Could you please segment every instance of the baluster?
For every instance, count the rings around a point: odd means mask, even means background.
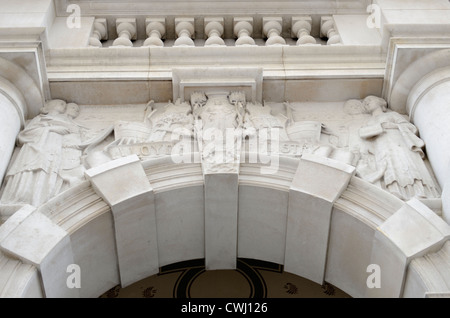
[[[136,30],[136,19],[132,18],[120,18],[116,20],[116,28],[118,36],[113,42],[112,46],[121,46],[132,47],[133,45],[132,40],[136,40],[137,33]]]
[[[222,38],[222,36],[224,32],[224,19],[222,18],[205,18],[205,33],[207,37],[207,39],[205,42],[205,46],[225,46],[225,42]]]
[[[245,17],[247,18],[234,18],[234,28],[233,30],[236,37],[238,38],[235,43],[235,46],[252,46],[256,45],[254,40],[251,36],[253,32],[253,18],[249,17]]]
[[[332,17],[322,17],[321,20],[321,27],[320,36],[328,38],[327,43],[327,45],[338,44],[340,44],[341,40],[340,36],[335,28],[335,26],[334,21]]]
[[[94,47],[102,47],[103,45],[101,41],[103,40],[107,40],[108,36],[107,31],[107,23],[106,19],[102,18],[96,18],[94,21],[92,34],[91,35],[89,39],[89,46]]]
[[[163,18],[157,18],[151,19],[147,18],[145,22],[146,24],[146,33],[148,37],[147,38],[144,42],[143,45],[144,47],[149,46],[154,46],[163,47],[165,43],[161,40],[165,35],[166,30],[165,25],[165,19]]]
[[[316,44],[316,39],[310,35],[310,34],[312,27],[312,21],[311,17],[293,17],[292,20],[292,36],[297,38],[298,39],[296,43],[297,46],[304,45],[311,45]]]
[[[268,38],[267,39],[265,45],[267,46],[282,45],[286,45],[286,43],[285,39],[281,37],[282,27],[282,18],[280,17],[264,17],[263,20],[263,30],[264,36]]]
[[[175,30],[178,37],[174,44],[174,46],[191,46],[189,47],[195,46],[193,39],[195,29],[194,26],[194,18],[175,18]]]

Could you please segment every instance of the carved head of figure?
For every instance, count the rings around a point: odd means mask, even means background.
[[[74,103],[68,103],[66,107],[66,113],[69,117],[74,118],[75,118],[79,115],[80,111],[80,109],[78,105]]]
[[[236,105],[240,103],[243,106],[247,105],[246,104],[246,97],[244,92],[240,91],[234,91],[236,92],[231,92],[231,93],[228,98],[231,105]]]
[[[387,109],[387,102],[382,98],[375,96],[369,95],[371,96],[367,96],[362,102],[362,105],[365,113],[376,115],[386,111]]]
[[[67,105],[65,101],[60,99],[52,99],[54,100],[47,101],[44,106],[41,110],[41,114],[63,114],[66,110],[66,105]]]
[[[344,104],[344,112],[350,115],[356,115],[364,113],[363,105],[361,101],[357,99],[349,99],[351,100],[347,100]]]
[[[207,101],[207,99],[206,95],[202,92],[195,92],[191,94],[191,103],[192,107],[201,107],[205,105]]]

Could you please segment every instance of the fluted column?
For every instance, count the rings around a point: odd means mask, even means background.
[[[143,46],[154,46],[163,47],[165,43],[161,40],[165,35],[166,31],[165,24],[165,20],[164,18],[161,18],[157,19],[146,19],[146,33],[148,37],[145,41],[144,40]]]
[[[207,37],[207,39],[205,43],[205,46],[225,46],[225,42],[222,38],[224,31],[224,19],[222,18],[205,18],[205,33]]]
[[[90,38],[89,39],[89,46],[96,47],[102,47],[102,40],[107,40],[108,36],[107,29],[107,20],[103,18],[98,18],[94,20],[93,30]]]
[[[136,24],[136,19],[132,18],[120,18],[116,20],[116,27],[118,38],[113,42],[112,46],[125,47],[132,47],[133,45],[132,40],[136,40],[137,33]]]
[[[321,27],[320,34],[321,38],[326,37],[327,39],[327,45],[337,44],[341,43],[341,39],[339,34],[335,28],[335,26],[334,21],[332,17],[322,17],[321,22]]]
[[[303,45],[307,45],[316,44],[316,39],[310,35],[312,27],[312,21],[311,17],[293,17],[292,20],[292,36],[297,38],[298,39],[296,43],[297,46]]]
[[[281,45],[286,45],[286,43],[285,39],[281,37],[282,27],[282,19],[281,17],[269,18],[265,18],[267,17],[263,18],[263,32],[265,37],[266,35],[267,39],[265,44],[266,46]]]
[[[235,43],[235,46],[252,46],[256,45],[254,39],[251,37],[253,32],[253,18],[249,17],[245,18],[234,18],[234,27],[233,31],[237,39]]]
[[[174,46],[187,46],[191,47],[195,46],[193,39],[192,39],[194,35],[195,30],[194,25],[194,18],[176,18],[175,21],[175,30],[178,37],[174,44]]]
[[[15,140],[20,130],[24,123],[24,113],[26,106],[23,96],[13,84],[0,76],[0,185],[2,182],[15,147]]]

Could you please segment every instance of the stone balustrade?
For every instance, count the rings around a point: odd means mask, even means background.
[[[318,22],[317,17],[305,16],[262,17],[258,19],[254,17],[209,17],[147,17],[144,22],[139,23],[138,18],[119,18],[115,20],[116,27],[115,32],[109,32],[116,33],[116,38],[108,42],[108,33],[107,20],[99,17],[94,20],[93,30],[89,38],[88,46],[95,47],[200,47],[223,46],[293,46],[342,44],[341,38],[336,28],[334,18],[330,16],[322,16]],[[143,25],[144,30],[138,30]]]

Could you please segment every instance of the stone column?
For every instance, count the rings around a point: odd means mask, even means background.
[[[450,67],[436,70],[424,76],[411,90],[407,102],[407,110],[411,120],[419,130],[420,136],[424,141],[428,158],[435,174],[436,178],[442,189],[442,196],[443,219],[450,224],[450,145],[448,141],[450,140],[450,127],[449,123],[450,115]]]
[[[24,123],[24,113],[26,109],[26,105],[23,97],[19,90],[10,82],[0,76],[0,185],[2,182],[12,154],[14,150],[16,137]]]

